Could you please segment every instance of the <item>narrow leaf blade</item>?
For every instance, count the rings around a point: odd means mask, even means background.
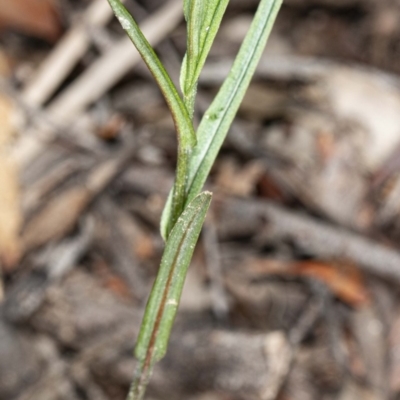
[[[192,117],[194,109],[194,103],[196,92],[196,85],[192,85],[192,82],[196,80],[194,76],[196,70],[202,47],[201,38],[201,32],[206,11],[205,0],[191,0],[187,6],[186,4],[187,22],[187,52],[183,61],[182,65],[180,81],[186,107],[190,116]]]
[[[203,22],[200,33],[200,37],[201,49],[199,58],[197,62],[196,69],[193,79],[197,84],[201,72],[212,45],[214,41],[229,2],[229,0],[208,0],[207,9]]]
[[[187,202],[191,201],[202,188],[234,118],[247,89],[263,51],[283,0],[261,0],[257,12],[228,76],[211,105],[206,112],[199,126],[197,136],[198,143],[193,151],[189,167],[188,192]]]
[[[185,2],[185,7],[187,14],[188,35],[187,44],[188,49],[182,64],[180,82],[186,105],[190,116],[193,116],[195,98],[197,90],[197,85],[200,74],[219,28],[223,16],[230,0],[192,0]]]
[[[185,20],[188,21],[189,17],[190,8],[191,0],[184,0],[184,12]]]
[[[172,199],[173,191],[171,190],[168,196],[162,212],[160,224],[160,231],[161,235],[165,242],[167,241],[170,230],[170,225],[172,210]]]

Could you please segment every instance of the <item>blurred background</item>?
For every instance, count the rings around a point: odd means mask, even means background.
[[[215,193],[213,202],[190,268],[168,355],[156,368],[146,399],[154,400],[400,400],[400,290],[400,2],[393,0],[285,0],[262,60],[206,186]],[[135,368],[132,352],[146,300],[159,265],[163,247],[158,226],[163,205],[173,181],[176,159],[176,139],[172,120],[156,84],[113,16],[106,0],[0,0],[0,400],[124,400]],[[194,123],[198,122],[228,72],[257,7],[257,0],[231,0],[199,85]],[[186,44],[181,0],[126,0],[126,5],[138,21],[176,83]]]

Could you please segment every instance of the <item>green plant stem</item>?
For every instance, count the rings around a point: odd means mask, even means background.
[[[212,195],[208,192],[203,192],[196,197],[185,209],[172,230],[165,247],[159,271],[151,292],[146,308],[135,350],[136,357],[139,361],[139,366],[132,385],[129,400],[140,400],[145,387],[151,374],[154,364],[164,356],[167,349],[169,337],[176,314],[188,268],[208,209],[210,204]]]
[[[186,107],[179,95],[177,90],[170,77],[153,49],[141,31],[138,25],[134,19],[122,4],[120,0],[108,0],[108,1],[120,23],[137,49],[146,64],[157,82],[171,112],[178,135],[178,157],[175,184],[173,189],[172,204],[172,210],[169,223],[169,231],[171,230],[184,208],[186,197],[186,187],[188,172],[189,157],[196,142],[196,135],[189,115]]]
[[[164,96],[171,111],[178,135],[178,157],[175,183],[166,203],[161,220],[161,233],[166,243],[159,270],[147,304],[135,350],[138,365],[127,400],[142,400],[155,363],[165,355],[172,327],[180,299],[188,267],[211,201],[211,193],[207,192],[199,193],[205,182],[243,98],[261,56],[281,4],[283,0],[260,0],[257,12],[228,76],[200,123],[196,137],[191,120],[199,76],[220,24],[229,0],[184,0],[185,17],[188,23],[188,50],[182,66],[180,82],[185,101],[182,100],[164,67],[132,17],[119,0],[108,0],[122,26],[134,44],[156,80]]]

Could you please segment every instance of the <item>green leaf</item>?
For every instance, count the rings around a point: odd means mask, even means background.
[[[153,365],[165,355],[172,326],[178,307],[186,274],[208,209],[211,201],[212,194],[208,192],[203,192],[193,199],[181,215],[173,228],[166,244],[159,271],[146,307],[145,313],[135,350],[135,354],[140,363],[139,370],[131,391],[139,393],[151,373]],[[133,399],[140,398],[137,394]]]
[[[120,0],[108,0],[117,18],[133,43],[156,80],[163,94],[172,114],[178,135],[178,159],[176,177],[173,193],[170,217],[170,224],[172,227],[183,210],[186,193],[186,184],[188,173],[188,167],[189,157],[192,150],[196,143],[196,137],[192,123],[186,107],[179,95],[177,90],[170,77],[153,49],[141,31],[137,23],[123,5]]]
[[[183,60],[180,79],[180,83],[184,98],[185,103],[189,114],[192,118],[194,109],[194,103],[196,92],[196,88],[191,88],[191,83],[195,73],[198,60],[200,56],[201,46],[202,48],[200,39],[202,26],[204,18],[204,13],[206,9],[205,4],[209,2],[206,0],[191,0],[185,3],[185,13],[187,21],[187,52]]]
[[[187,45],[188,49],[182,64],[180,82],[186,106],[191,117],[193,114],[195,97],[197,90],[197,84],[200,74],[217,33],[223,16],[227,7],[229,0],[185,0],[185,13],[187,20],[188,31],[187,40]]]
[[[184,16],[186,21],[188,21],[189,17],[190,8],[191,0],[184,0]]]
[[[170,225],[172,210],[172,198],[173,190],[171,190],[168,196],[162,212],[160,224],[160,231],[162,238],[166,241],[170,232]]]
[[[278,12],[283,0],[261,0],[257,12],[228,76],[211,105],[206,112],[198,128],[197,137],[198,142],[192,154],[189,167],[188,190],[187,203],[199,193],[205,182],[243,98],[260,59]]]
[[[193,80],[197,82],[199,78],[200,74],[220,26],[222,19],[224,15],[229,2],[229,0],[207,0],[206,13],[203,22],[200,35],[201,50],[199,59],[197,63],[196,70],[194,75]]]

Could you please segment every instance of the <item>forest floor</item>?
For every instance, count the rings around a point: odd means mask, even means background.
[[[262,60],[206,186],[215,196],[190,268],[167,356],[156,368],[146,398],[150,400],[400,400],[400,4],[394,0],[285,0]],[[176,158],[176,139],[172,120],[156,84],[112,15],[105,0],[0,0],[0,400],[124,400],[135,368],[133,352],[143,310],[164,249],[159,232],[160,214],[173,181]],[[179,79],[179,66],[185,51],[185,33],[180,0],[126,0],[127,6],[139,21],[176,83]],[[195,117],[197,123],[228,72],[259,1],[232,0],[200,81]]]

